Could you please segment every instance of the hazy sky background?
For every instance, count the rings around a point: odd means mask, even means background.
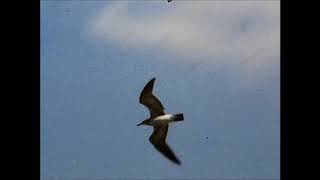
[[[280,172],[280,18],[280,1],[173,1],[169,4],[165,1],[119,1],[41,1],[41,178],[151,178],[279,178]],[[182,161],[182,166],[177,166],[169,161],[156,151],[148,140],[153,130],[151,127],[137,127],[136,125],[149,116],[148,110],[137,101],[143,87],[152,77],[156,77],[154,92],[163,103],[168,113],[184,113],[185,121],[170,126],[167,142]]]

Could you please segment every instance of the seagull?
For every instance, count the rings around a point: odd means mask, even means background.
[[[148,108],[150,112],[150,118],[147,119],[136,125],[138,126],[142,125],[153,126],[154,130],[149,139],[149,140],[157,150],[174,163],[180,165],[181,163],[169,146],[167,145],[166,140],[169,124],[170,123],[184,120],[183,113],[175,114],[168,114],[164,112],[164,108],[165,109],[159,99],[152,93],[154,85],[155,79],[156,78],[152,78],[145,86],[142,91],[140,95],[139,102]]]

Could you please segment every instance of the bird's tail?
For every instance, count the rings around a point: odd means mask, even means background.
[[[182,113],[178,114],[173,115],[174,122],[175,121],[183,121],[184,119],[184,117]]]

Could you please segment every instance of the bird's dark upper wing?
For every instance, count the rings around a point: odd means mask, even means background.
[[[164,126],[154,126],[154,131],[152,135],[150,136],[149,140],[154,146],[157,150],[170,160],[175,163],[179,165],[181,164],[181,163],[174,153],[166,143],[165,141],[166,139],[168,129],[168,125]]]
[[[164,108],[162,104],[152,93],[155,80],[155,77],[148,82],[142,91],[140,95],[139,102],[144,105],[149,109],[151,118],[166,114],[164,112]]]

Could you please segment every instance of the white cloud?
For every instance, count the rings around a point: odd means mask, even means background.
[[[280,42],[280,3],[276,1],[203,1],[199,2],[193,1],[189,1],[179,2],[177,1],[169,4],[162,2],[141,3],[137,2],[127,3],[123,2],[113,3],[100,11],[92,20],[90,26],[90,32],[97,39],[115,43],[122,46],[124,45],[131,48],[147,49],[155,46],[160,53],[170,53],[182,57],[177,59],[191,60],[195,57],[206,57],[208,62],[231,63],[240,63],[260,49],[263,49],[262,53],[270,53],[264,57],[279,56]],[[270,58],[262,58],[260,61],[269,62]],[[140,12],[148,9],[152,9],[152,11]],[[162,10],[155,10],[160,7]]]

